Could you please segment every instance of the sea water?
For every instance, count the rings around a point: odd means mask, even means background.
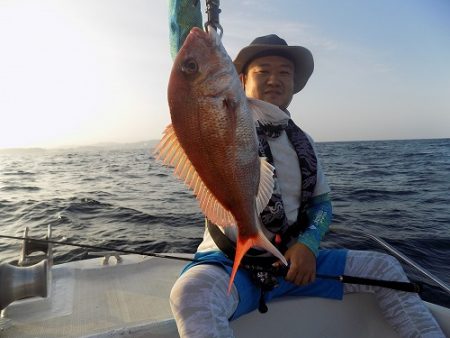
[[[60,149],[0,150],[0,234],[21,236],[26,226],[30,227],[30,235],[43,238],[46,234],[48,225],[52,226],[54,239],[86,244],[149,252],[194,252],[203,234],[204,220],[195,198],[182,182],[173,176],[172,169],[162,166],[152,155],[152,143],[134,144],[135,145]],[[450,285],[450,139],[429,140],[376,141],[317,143],[316,147],[332,191],[334,219],[331,226],[375,234]],[[378,250],[382,249],[363,236],[329,234],[323,243],[323,247],[340,247]],[[450,298],[420,276],[406,269],[413,280],[425,282],[423,299],[450,306]],[[58,245],[54,249],[56,264],[89,257],[88,250]],[[20,242],[0,238],[0,263],[18,259]]]

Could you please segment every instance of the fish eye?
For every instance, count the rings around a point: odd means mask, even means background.
[[[196,61],[194,59],[190,58],[188,59],[182,63],[181,70],[186,73],[188,74],[192,74],[197,72],[198,70],[198,65]]]

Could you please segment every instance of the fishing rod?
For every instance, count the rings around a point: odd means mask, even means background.
[[[412,292],[417,293],[421,293],[423,289],[422,285],[418,283],[404,282],[394,281],[380,280],[365,278],[343,275],[337,276],[333,276],[317,274],[317,278],[337,280],[343,283],[351,284],[355,284],[377,286],[393,289],[401,291]]]
[[[330,232],[341,235],[351,235],[362,236],[367,238],[375,242],[379,245],[385,250],[406,264],[413,268],[423,276],[434,282],[439,288],[447,293],[447,295],[450,295],[450,287],[446,283],[436,276],[431,273],[399,251],[385,241],[378,237],[366,231],[365,232],[345,228],[333,227],[330,228]]]
[[[135,254],[140,255],[160,258],[180,260],[187,261],[193,261],[194,259],[179,256],[175,256],[157,253],[152,253],[144,251],[133,250],[113,248],[104,246],[90,245],[86,244],[74,243],[63,241],[59,241],[48,239],[39,239],[27,237],[23,237],[6,235],[0,235],[0,238],[19,240],[25,241],[30,243],[34,243],[43,245],[48,244],[52,244],[69,246],[82,248],[95,250],[112,251],[118,252],[126,254]]]
[[[121,249],[109,247],[77,243],[72,243],[65,241],[59,241],[48,239],[40,239],[25,237],[6,235],[0,235],[0,238],[19,240],[30,243],[34,243],[42,245],[49,244],[63,245],[94,250],[111,251],[127,254],[134,254],[153,257],[191,262],[196,262],[196,259],[192,258],[150,252],[134,250]],[[335,276],[329,275],[317,274],[316,277],[323,279],[335,280],[344,283],[378,286],[402,291],[420,293],[423,289],[421,285],[417,283],[404,282],[381,280],[341,275]],[[289,267],[282,267],[273,272],[278,276],[286,276]]]
[[[423,287],[421,283],[404,282],[387,280],[383,280],[360,277],[341,275],[334,275],[316,274],[316,278],[320,279],[333,280],[343,283],[350,284],[354,284],[376,286],[408,292],[419,293],[423,291]],[[262,274],[257,278],[270,280],[270,272],[275,276],[280,276],[284,277],[288,274],[289,266],[272,267],[259,268],[261,267],[250,265],[246,266],[253,271]],[[268,283],[277,283],[274,279]]]

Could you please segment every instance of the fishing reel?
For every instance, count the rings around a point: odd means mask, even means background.
[[[282,276],[286,276],[288,269],[289,268],[284,266],[276,267],[270,265],[266,266],[260,265],[246,265],[245,267],[251,274],[252,281],[260,288],[265,291],[269,291],[277,287],[279,283],[278,282],[278,277]]]
[[[282,276],[286,276],[289,267],[280,266],[280,267],[269,264],[247,264],[242,266],[250,273],[251,278],[253,282],[260,290],[260,295],[258,309],[260,313],[266,313],[268,309],[265,299],[266,292],[270,291],[279,286],[278,277]]]
[[[24,233],[24,239],[22,243],[21,254],[16,265],[9,263],[4,263],[0,264],[0,311],[2,311],[2,317],[4,317],[4,310],[8,305],[17,300],[33,297],[47,297],[49,292],[49,287],[51,278],[50,269],[53,263],[52,249],[52,245],[44,240],[40,241],[28,241],[28,234],[29,230],[26,226]],[[48,230],[47,239],[51,239],[51,228],[49,225]],[[43,254],[37,255],[32,255],[36,252],[43,252]]]

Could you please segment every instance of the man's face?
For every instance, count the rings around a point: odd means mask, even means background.
[[[287,108],[293,97],[294,79],[294,66],[293,62],[286,58],[279,56],[265,56],[253,60],[247,67],[247,72],[242,78],[246,95],[249,97],[259,99],[273,104],[283,109]]]

